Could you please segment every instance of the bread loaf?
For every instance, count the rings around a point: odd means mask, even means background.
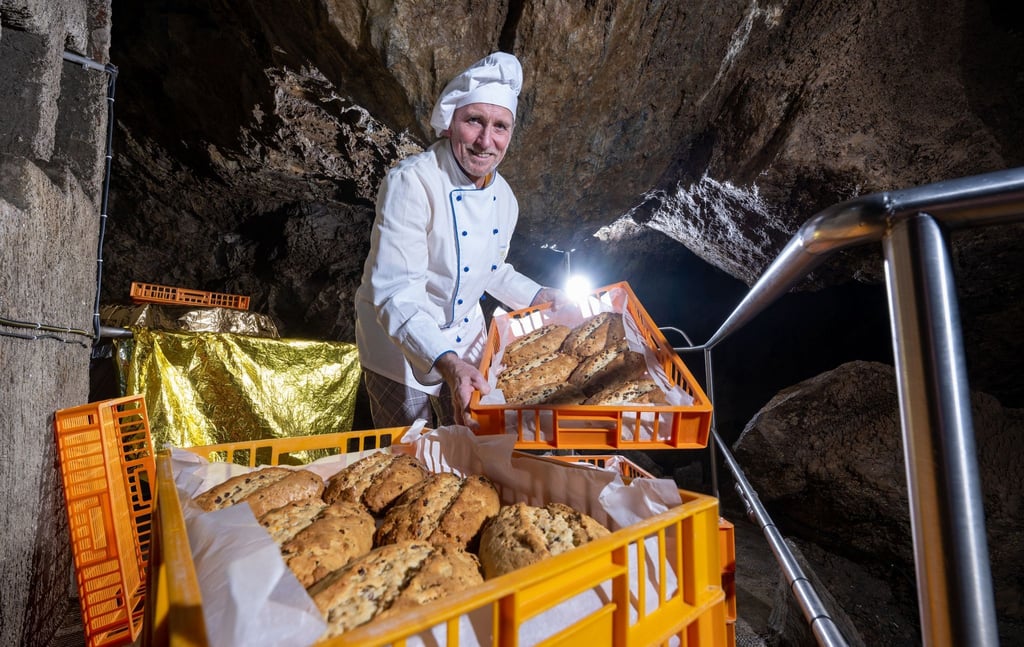
[[[507,368],[500,373],[496,382],[497,388],[501,389],[505,397],[506,401],[515,400],[520,393],[542,385],[566,381],[578,364],[578,360],[574,356],[559,352],[555,352],[548,355],[534,358],[514,367]]]
[[[492,578],[538,562],[548,557],[560,554],[611,533],[607,529],[591,517],[560,503],[550,503],[540,508],[521,503],[508,506],[503,506],[496,517],[487,523],[481,536],[479,554],[485,577]]]
[[[666,404],[667,400],[663,391],[654,381],[648,378],[627,381],[609,386],[591,396],[584,403],[588,405],[611,405],[628,402],[651,404]]]
[[[329,626],[323,638],[333,637],[370,622],[376,618],[383,618],[442,598],[448,595],[482,583],[478,560],[470,553],[453,545],[436,546],[424,541],[408,541],[379,547],[327,575],[307,590]]]
[[[328,505],[319,497],[312,497],[301,501],[297,501],[275,509],[271,510],[259,518],[259,523],[264,527],[279,546],[285,543],[313,522]]]
[[[337,501],[323,509],[316,519],[281,546],[282,557],[302,585],[307,588],[331,572],[346,565],[350,561],[367,553],[372,549],[376,521],[361,504],[347,501]]]
[[[546,384],[519,392],[514,392],[512,400],[505,399],[510,404],[520,406],[534,406],[543,404],[552,405],[575,405],[582,404],[587,397],[585,393],[576,386],[568,382],[556,382],[554,383]]]
[[[194,498],[195,503],[205,511],[210,511],[224,508],[237,503],[260,488],[271,484],[289,475],[290,470],[282,467],[267,467],[233,477],[205,491]]]
[[[641,377],[646,370],[646,360],[642,354],[630,350],[625,339],[621,339],[616,343],[601,350],[582,361],[569,377],[568,381],[589,395],[611,384]]]
[[[401,494],[427,476],[427,469],[411,455],[376,452],[346,467],[330,478],[323,494],[324,500],[328,503],[343,500],[362,503],[372,514],[379,514]]]
[[[582,359],[590,356],[606,347],[613,346],[626,336],[621,314],[612,312],[602,312],[588,318],[570,332],[563,343],[561,350]]]
[[[294,470],[284,478],[268,486],[261,488],[243,499],[249,505],[257,519],[263,516],[266,512],[293,502],[320,496],[324,490],[324,483],[322,478],[316,473],[303,469]]]
[[[206,511],[216,510],[244,502],[248,503],[257,520],[270,510],[286,505],[292,502],[320,496],[324,488],[323,480],[316,474],[307,470],[295,470],[279,467],[271,467],[236,476],[196,497],[195,502]]]
[[[514,366],[525,362],[535,357],[549,354],[559,349],[571,330],[568,326],[557,324],[549,324],[517,338],[507,345],[503,357],[503,363],[507,366]]]
[[[376,546],[408,540],[423,540],[433,544],[451,543],[474,550],[481,529],[485,521],[497,514],[500,507],[498,492],[492,483],[483,476],[460,477],[450,473],[437,473],[431,475],[405,492],[388,510],[376,535]]]

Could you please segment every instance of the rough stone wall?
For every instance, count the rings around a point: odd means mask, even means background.
[[[0,520],[0,563],[4,564],[0,592],[0,645],[47,645],[60,627],[73,592],[70,543],[53,431],[53,411],[87,402],[89,391],[89,363],[96,289],[97,252],[107,120],[107,73],[64,61],[65,50],[104,63],[109,52],[110,0],[1,0],[0,5],[0,169],[0,434]],[[81,333],[25,328],[22,323],[77,330]]]
[[[878,577],[887,586],[858,586],[854,567],[817,560],[816,570],[856,623],[867,645],[920,644],[915,618],[914,560],[905,459],[893,367],[873,362],[852,362],[783,390],[760,410],[734,445],[735,455],[766,508],[787,535],[816,543],[820,549],[843,558]],[[1023,586],[1020,567],[1024,554],[1020,520],[1024,507],[1024,492],[1018,466],[1024,451],[1024,409],[1003,407],[994,397],[976,392],[972,394],[971,410],[1000,643],[1019,646],[1024,640],[1024,615],[1020,603]],[[878,622],[878,608],[899,610],[887,624]]]

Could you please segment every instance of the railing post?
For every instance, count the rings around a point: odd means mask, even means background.
[[[985,528],[985,523],[955,285],[947,245],[939,226],[931,216],[922,213],[895,220],[883,243],[910,508],[923,645],[969,645],[976,647],[999,645]]]

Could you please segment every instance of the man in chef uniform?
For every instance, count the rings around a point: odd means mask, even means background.
[[[563,291],[542,286],[518,272],[505,261],[518,216],[518,203],[507,181],[496,172],[511,140],[523,68],[513,55],[497,52],[480,60],[447,83],[433,110],[430,122],[440,139],[422,153],[404,159],[391,170],[379,189],[370,249],[355,298],[357,344],[375,428],[406,426],[421,417],[433,425],[463,424],[475,428],[467,406],[474,389],[487,394],[490,389],[477,367],[486,341],[485,319],[479,303],[485,292],[514,309],[551,301],[557,309],[567,302]]]

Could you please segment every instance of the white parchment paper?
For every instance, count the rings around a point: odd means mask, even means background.
[[[186,450],[172,449],[172,464],[182,501],[211,645],[313,645],[326,628],[315,605],[282,560],[278,548],[245,504],[205,513],[192,502],[191,497],[249,468],[207,461]],[[433,471],[485,475],[496,484],[503,503],[524,502],[535,505],[558,501],[588,514],[614,531],[682,504],[673,480],[639,478],[626,485],[616,469],[600,469],[587,465],[567,466],[513,451],[513,436],[475,436],[468,428],[456,426],[427,431],[422,420],[408,430],[398,445],[382,450],[414,454]],[[611,597],[610,588],[605,585],[586,591],[520,625],[520,645],[533,645],[602,607]],[[487,609],[460,618],[460,646],[491,644],[491,615]],[[648,562],[646,582],[632,582],[634,605],[638,586],[646,586],[649,611],[657,604],[658,577],[666,577],[665,588],[670,596],[677,586],[672,571]],[[321,459],[308,466],[326,479],[355,459],[351,454]],[[411,638],[409,644],[444,644],[444,628],[438,628],[426,635]],[[646,541],[646,559],[659,554],[655,538]],[[636,549],[630,546],[631,572],[636,572]]]

